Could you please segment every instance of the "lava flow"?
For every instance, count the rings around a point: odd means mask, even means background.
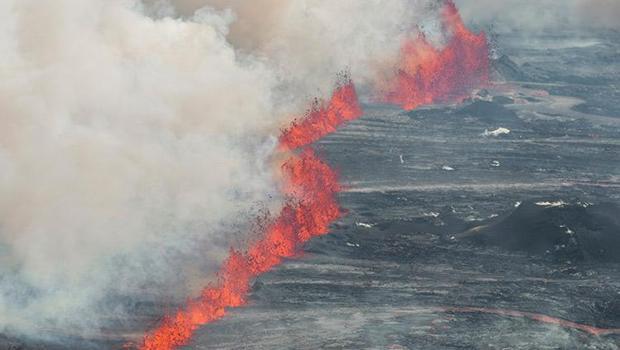
[[[515,310],[494,308],[472,307],[447,307],[441,309],[441,311],[455,313],[481,313],[512,317],[527,318],[542,323],[550,324],[561,327],[570,329],[574,329],[596,336],[603,336],[613,334],[620,334],[620,328],[600,328],[563,319],[542,314]]]
[[[355,88],[348,75],[343,75],[330,100],[327,104],[317,100],[314,103],[311,108],[301,120],[294,121],[289,128],[283,131],[279,140],[281,149],[285,150],[298,148],[310,144],[335,131],[337,127],[345,122],[358,118],[362,113]]]
[[[288,158],[282,166],[285,182],[284,194],[289,199],[276,219],[267,226],[266,232],[262,238],[254,243],[245,251],[231,250],[229,255],[220,268],[217,281],[203,290],[199,298],[188,301],[187,305],[172,315],[165,317],[159,326],[146,335],[139,349],[150,350],[174,349],[185,344],[191,339],[193,333],[198,327],[223,317],[227,308],[243,305],[249,292],[252,279],[281,263],[284,258],[292,257],[299,253],[301,245],[313,237],[326,234],[331,223],[342,215],[335,196],[340,189],[336,173],[309,148],[303,148]],[[359,117],[362,114],[352,82],[348,79],[339,84],[328,104],[324,105],[318,102],[304,121],[295,124],[284,132],[281,138],[281,149],[293,149],[311,142],[335,130],[337,126],[345,121]]]
[[[348,75],[344,74],[328,102],[316,100],[303,119],[293,122],[291,126],[283,131],[279,139],[279,150],[284,152],[295,150],[282,166],[286,184],[283,190],[288,200],[278,216],[269,224],[263,237],[254,243],[245,251],[232,250],[220,269],[217,280],[203,290],[199,298],[188,301],[187,305],[163,319],[159,326],[145,335],[139,348],[145,350],[171,350],[188,343],[197,328],[225,316],[227,308],[244,305],[250,289],[250,283],[254,278],[300,252],[301,245],[313,237],[326,234],[331,223],[341,216],[342,212],[337,203],[336,196],[340,189],[335,172],[308,147],[304,147],[335,131],[339,125],[359,117],[362,113],[355,88]],[[453,3],[449,0],[443,10],[444,27],[453,34],[446,47],[440,50],[434,48],[422,36],[403,45],[401,65],[396,82],[391,85],[385,100],[411,110],[420,105],[441,101],[466,93],[470,87],[480,85],[488,80],[488,62],[486,38],[484,34],[474,35],[465,27]]]
[[[472,88],[487,85],[489,78],[489,67],[488,46],[485,33],[475,34],[465,26],[453,1],[446,1],[441,13],[443,29],[450,37],[443,48],[435,48],[422,33],[415,38],[408,40],[402,45],[397,70],[394,77],[390,79],[386,87],[381,88],[384,102],[397,105],[406,110],[411,110],[421,105],[454,101],[466,97]]]

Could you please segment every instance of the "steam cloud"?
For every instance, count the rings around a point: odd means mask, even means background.
[[[280,205],[277,168],[271,160],[278,131],[313,97],[328,95],[339,71],[348,69],[362,91],[391,67],[404,36],[422,22],[432,29],[428,16],[438,10],[433,2],[409,0],[380,1],[196,0],[7,0],[0,2],[0,270],[0,330],[34,335],[42,328],[55,332],[94,330],[127,317],[125,301],[149,298],[158,301],[183,299],[203,286],[232,244],[243,244],[255,216],[263,209],[277,210]]]
[[[522,32],[556,29],[619,29],[620,25],[620,3],[616,0],[565,0],[561,1],[549,0],[505,0],[501,1],[487,0],[472,1],[462,0],[456,0],[462,15],[468,21],[484,25],[491,23],[498,24],[497,30],[512,30]]]
[[[243,228],[244,218],[255,215],[257,204],[278,205],[273,173],[265,166],[270,147],[269,133],[276,129],[271,93],[275,77],[261,62],[240,59],[225,40],[226,18],[204,11],[184,21],[169,19],[154,20],[141,13],[136,3],[126,1],[38,0],[2,1],[2,83],[0,87],[0,231],[2,278],[0,282],[0,325],[21,330],[33,330],[39,326],[67,328],[92,327],[119,307],[110,301],[103,306],[104,298],[141,293],[142,289],[171,298],[188,294],[198,277],[208,276],[209,267],[217,264],[226,251],[230,235]]]

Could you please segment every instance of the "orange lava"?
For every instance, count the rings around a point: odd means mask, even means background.
[[[301,120],[294,121],[289,128],[283,130],[279,140],[282,150],[293,149],[310,144],[335,131],[337,127],[345,122],[358,118],[363,113],[359,104],[355,87],[348,76],[343,76],[340,83],[334,91],[330,101],[326,104],[323,102],[316,100],[312,107]]]
[[[421,34],[415,38],[406,41],[402,46],[397,70],[393,78],[389,79],[386,87],[381,88],[384,102],[397,105],[406,110],[411,110],[421,105],[454,101],[467,97],[472,88],[483,86],[489,82],[489,52],[486,36],[483,32],[479,34],[473,34],[464,24],[453,1],[446,1],[442,11],[442,23],[444,31],[451,36],[443,48],[436,48]]]
[[[565,328],[574,329],[596,336],[602,336],[612,334],[620,334],[620,328],[600,328],[571,321],[542,314],[536,313],[519,311],[515,310],[494,308],[470,307],[449,307],[447,308],[443,308],[442,311],[456,313],[482,313],[513,317],[527,318],[539,322],[554,325]]]
[[[187,344],[197,328],[223,317],[229,308],[244,305],[249,292],[251,283],[254,278],[300,252],[301,245],[310,239],[327,233],[330,224],[341,216],[342,212],[337,203],[336,196],[340,189],[336,173],[309,148],[304,147],[335,131],[339,125],[359,117],[362,113],[356,90],[349,76],[344,74],[328,102],[316,100],[305,116],[283,131],[279,139],[280,151],[296,151],[282,165],[285,182],[284,194],[289,199],[277,217],[268,224],[264,235],[243,251],[231,249],[229,256],[222,264],[216,281],[204,289],[199,297],[188,301],[184,307],[165,317],[156,328],[147,333],[137,348],[144,350],[171,350]],[[396,81],[387,95],[387,101],[401,106],[406,109],[412,109],[421,104],[433,103],[452,96],[465,93],[469,87],[488,80],[488,61],[485,34],[474,35],[465,28],[453,4],[449,1],[443,12],[445,26],[454,36],[443,50],[434,49],[422,36],[403,45],[401,67]]]
[[[307,147],[290,156],[282,166],[285,181],[284,194],[289,199],[276,219],[267,226],[266,232],[262,238],[254,243],[245,251],[231,250],[229,255],[220,268],[217,281],[203,290],[199,298],[188,301],[186,306],[172,315],[165,317],[158,327],[145,335],[139,348],[145,350],[171,350],[188,343],[197,328],[225,316],[227,308],[243,305],[249,292],[251,282],[254,278],[300,252],[301,245],[313,237],[328,233],[329,225],[342,214],[335,197],[340,188],[336,173],[314,153],[312,149]],[[288,134],[296,137],[284,138],[287,149],[306,144],[334,130],[341,123],[361,113],[353,85],[349,82],[345,85],[340,85],[336,90],[329,104],[310,114],[311,121],[298,123],[287,130]],[[324,124],[319,118],[330,118]]]

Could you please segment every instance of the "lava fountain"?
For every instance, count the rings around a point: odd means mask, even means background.
[[[316,101],[303,120],[284,130],[280,138],[280,149],[287,150],[298,149],[296,153],[292,153],[281,166],[285,183],[282,190],[288,200],[277,217],[269,223],[263,237],[250,245],[246,251],[231,250],[228,257],[223,263],[219,271],[217,281],[205,288],[197,299],[188,301],[185,307],[178,310],[172,315],[166,316],[156,328],[146,334],[139,348],[145,350],[169,350],[187,344],[198,327],[223,317],[226,313],[227,308],[240,306],[244,304],[250,289],[250,283],[254,278],[281,263],[283,259],[295,256],[300,252],[301,245],[313,237],[328,233],[329,225],[342,214],[335,197],[340,190],[337,174],[308,147],[300,148],[333,131],[343,122],[357,118],[362,114],[354,87],[350,79],[345,76],[337,86],[329,102]]]
[[[281,150],[295,149],[312,143],[329,134],[336,131],[337,127],[345,122],[358,118],[362,113],[355,88],[348,74],[343,74],[340,78],[339,83],[333,93],[329,103],[315,100],[312,106],[307,112],[303,118],[295,120],[288,128],[283,131],[279,140]]]
[[[299,254],[302,244],[314,237],[328,233],[329,225],[341,216],[342,212],[336,200],[336,195],[340,190],[337,175],[308,145],[335,131],[341,124],[359,117],[362,113],[355,88],[348,74],[342,74],[329,101],[316,100],[303,117],[296,120],[282,132],[279,138],[279,151],[289,154],[281,166],[284,179],[283,192],[288,199],[277,217],[267,225],[264,235],[243,251],[232,249],[220,268],[216,281],[204,288],[199,297],[188,301],[186,305],[163,319],[157,327],[146,334],[139,345],[141,350],[171,350],[187,344],[198,327],[224,317],[228,308],[244,305],[253,279],[289,258]],[[440,49],[434,48],[422,35],[403,44],[397,76],[386,84],[385,101],[409,110],[421,105],[450,100],[464,95],[472,88],[488,82],[488,50],[485,34],[474,34],[465,27],[453,3],[448,1],[442,11],[443,26],[451,35],[448,44]]]
[[[411,110],[421,105],[454,101],[466,97],[472,88],[483,86],[489,82],[489,54],[487,39],[484,32],[477,34],[470,31],[465,25],[453,1],[446,1],[441,11],[441,18],[443,30],[449,37],[444,47],[437,48],[431,44],[423,34],[405,41],[402,46],[396,70],[393,76],[380,89],[382,95],[379,99],[385,102],[397,105],[406,110]]]

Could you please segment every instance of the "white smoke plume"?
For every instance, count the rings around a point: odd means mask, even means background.
[[[270,145],[269,135],[279,128],[272,109],[273,74],[261,62],[240,59],[225,39],[227,17],[205,11],[183,21],[169,18],[154,20],[142,14],[138,3],[118,0],[18,0],[2,2],[0,115],[0,233],[2,277],[0,281],[0,325],[28,329],[36,326],[69,327],[97,325],[99,313],[85,312],[110,295],[137,293],[146,286],[149,293],[180,297],[187,294],[199,273],[192,270],[216,265],[228,249],[229,239],[225,238],[254,216],[259,205],[277,205],[277,192],[274,175],[266,164]]]
[[[270,160],[278,130],[314,96],[327,96],[338,72],[347,68],[362,85],[376,78],[397,54],[402,39],[428,12],[437,9],[425,1],[235,0],[5,0],[0,5],[0,332],[35,334],[45,328],[51,333],[95,331],[112,320],[125,319],[128,311],[120,300],[177,300],[191,295],[205,284],[231,244],[242,244],[259,210],[279,210],[277,166]]]
[[[441,1],[423,0],[395,0],[391,1],[373,0],[341,0],[337,1],[319,0],[168,0],[146,0],[157,12],[190,17],[196,10],[207,6],[233,14],[234,19],[231,24],[228,38],[232,45],[239,50],[268,60],[280,79],[280,90],[287,90],[289,94],[280,94],[281,98],[292,97],[294,101],[304,102],[318,94],[326,95],[333,86],[336,74],[344,69],[349,70],[359,89],[376,79],[387,69],[392,69],[404,37],[415,31],[420,23],[437,21],[437,17],[429,15],[440,8]]]
[[[526,32],[563,29],[576,30],[609,29],[620,29],[620,2],[616,0],[506,0],[499,1],[491,0],[456,0],[462,15],[467,22],[483,25],[495,24],[497,30],[506,31]]]

